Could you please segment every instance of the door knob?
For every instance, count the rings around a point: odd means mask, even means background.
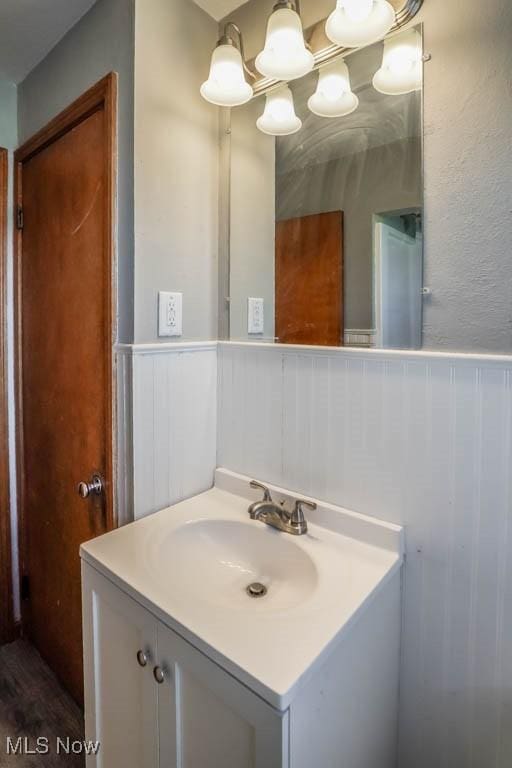
[[[87,498],[92,494],[97,495],[101,495],[104,489],[103,481],[100,475],[94,474],[90,482],[88,483],[83,481],[79,483],[77,488],[79,496],[83,499]]]
[[[155,680],[158,684],[162,684],[165,680],[165,676],[164,672],[161,667],[157,666],[156,666],[153,671],[153,675]]]
[[[146,653],[142,650],[137,651],[137,661],[139,665],[139,666],[144,667],[147,665],[148,658]]]

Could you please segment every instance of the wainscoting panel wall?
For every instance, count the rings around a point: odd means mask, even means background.
[[[310,349],[219,343],[219,465],[389,521],[406,525],[407,555],[405,581],[401,695],[400,768],[509,768],[512,763],[512,418],[512,358]]]
[[[132,391],[133,387],[132,360],[132,347],[128,345],[120,345],[114,348],[116,391],[117,395],[115,411],[116,431],[116,458],[117,476],[115,502],[118,524],[120,526],[133,521],[133,447],[132,436],[133,416]]]
[[[215,342],[207,343],[138,345],[123,348],[131,357],[133,397],[133,518],[138,518],[212,487],[216,461],[217,395],[217,346]],[[125,448],[124,455],[128,467],[131,461],[130,450]],[[126,485],[120,480],[120,497]]]

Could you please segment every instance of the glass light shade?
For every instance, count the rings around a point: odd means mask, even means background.
[[[255,63],[259,72],[267,77],[282,80],[291,80],[302,77],[313,69],[314,63],[314,56],[305,46],[303,29],[301,19],[295,11],[287,8],[280,8],[272,13],[268,22],[265,46],[263,51],[257,57]]]
[[[319,70],[319,77],[316,91],[308,101],[308,108],[315,114],[321,117],[340,117],[348,115],[355,111],[359,104],[359,99],[351,90],[350,77],[347,65],[344,61],[340,60]]]
[[[383,38],[391,29],[395,21],[396,15],[393,6],[386,0],[337,0],[336,9],[332,12],[327,21],[325,30],[328,37],[331,41],[342,47],[357,47],[373,43]]]
[[[378,70],[373,79],[373,84],[376,90],[387,95],[400,95],[420,90],[422,83],[422,54],[421,37],[415,29],[384,41],[383,66]]]
[[[264,133],[275,136],[280,136],[289,135],[298,132],[302,126],[302,121],[296,116],[292,93],[288,86],[284,86],[267,94],[265,109],[263,114],[257,121],[257,128]]]
[[[219,106],[232,107],[244,104],[252,98],[253,90],[245,79],[241,54],[237,47],[225,44],[215,48],[212,55],[209,79],[201,86],[200,93],[209,102]]]

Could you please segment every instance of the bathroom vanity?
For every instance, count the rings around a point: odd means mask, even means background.
[[[402,529],[322,502],[307,514],[308,532],[300,536],[283,533],[249,517],[248,506],[262,495],[249,487],[249,479],[224,470],[217,470],[214,489],[82,545],[86,738],[100,743],[98,754],[88,756],[88,768],[338,768],[393,768],[396,756],[401,587]],[[274,500],[290,507],[297,495],[269,485]],[[264,588],[250,591],[255,582]]]

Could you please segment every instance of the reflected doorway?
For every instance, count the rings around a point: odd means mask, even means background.
[[[422,217],[419,210],[401,212],[374,216],[374,312],[375,344],[376,348],[407,349],[422,349],[423,253]]]

